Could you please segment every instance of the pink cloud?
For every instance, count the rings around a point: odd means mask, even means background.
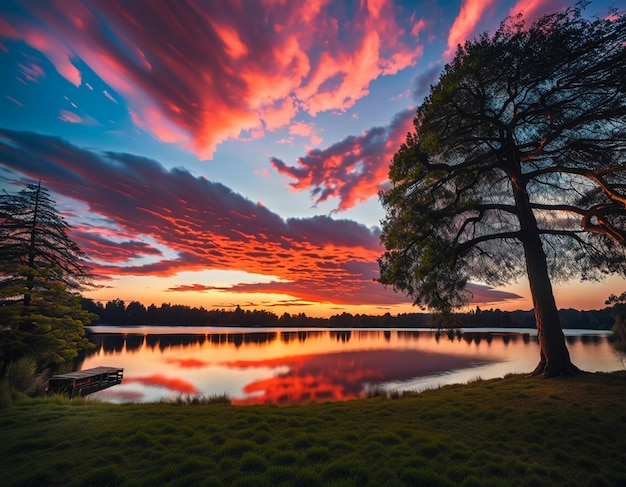
[[[17,29],[9,22],[3,17],[0,17],[0,32],[2,32],[2,37],[13,39],[19,39],[20,35]]]
[[[510,9],[509,14],[511,16],[515,16],[520,13],[522,13],[525,19],[529,21],[535,20],[542,15],[551,12],[562,10],[571,3],[566,3],[561,0],[518,0],[516,4]]]
[[[310,190],[317,204],[334,197],[339,200],[337,211],[346,210],[376,195],[387,179],[391,159],[413,126],[414,110],[407,110],[397,115],[388,127],[375,127],[359,136],[351,136],[323,150],[317,149],[308,151],[306,156],[298,158],[296,167],[289,166],[277,158],[271,160],[273,167],[279,172],[297,180],[289,184],[296,190]]]
[[[110,100],[117,105],[118,103],[112,95],[106,90],[103,91],[104,96],[108,98]]]
[[[295,135],[305,136],[310,136],[313,132],[313,128],[312,124],[303,122],[294,122],[289,128],[289,133]]]
[[[79,86],[81,82],[81,76],[79,70],[75,67],[71,61],[74,55],[71,48],[65,43],[61,42],[59,37],[52,33],[39,30],[33,26],[25,26],[19,30],[24,41],[36,49],[40,51],[52,62],[56,69],[62,76],[75,85]]]
[[[240,58],[248,54],[248,47],[243,43],[236,30],[232,27],[219,25],[218,23],[211,23],[211,25],[221,40],[225,48],[227,54],[234,59]]]
[[[158,2],[143,0],[128,2],[114,0],[94,3],[60,0],[25,4],[5,22],[14,27],[3,32],[4,37],[19,38],[46,55],[60,74],[77,86],[81,84],[81,75],[75,64],[78,59],[85,62],[100,78],[125,99],[136,123],[164,141],[179,144],[194,151],[200,158],[210,158],[220,141],[239,138],[242,131],[258,134],[260,129],[273,130],[287,126],[301,110],[313,115],[322,111],[347,109],[368,92],[370,83],[379,77],[392,74],[414,64],[421,55],[421,48],[415,45],[416,30],[398,20],[411,17],[401,15],[391,1],[383,0],[356,5],[352,19],[337,18],[338,6],[335,2],[276,2],[269,0],[251,0],[244,5],[234,2]]]
[[[136,275],[173,276],[182,271],[207,270],[238,270],[277,278],[274,282],[263,284],[240,284],[226,289],[231,292],[281,293],[305,301],[345,304],[388,304],[407,303],[407,298],[381,286],[373,281],[378,271],[376,260],[382,253],[378,231],[349,220],[337,220],[326,216],[284,219],[263,206],[246,199],[222,185],[193,175],[181,168],[166,170],[154,160],[122,153],[98,153],[79,148],[57,137],[0,129],[0,156],[5,167],[28,177],[39,179],[52,191],[83,203],[91,213],[116,226],[102,232],[88,227],[74,229],[73,235],[84,249],[101,263],[93,265],[95,273],[104,276]],[[170,289],[174,291],[199,292],[215,288],[206,282]],[[363,150],[374,144],[367,138],[358,145]],[[501,299],[515,299],[516,295],[504,294]],[[168,258],[161,254],[160,248],[168,248]],[[156,242],[157,248],[148,242]]]
[[[59,120],[70,123],[74,123],[77,124],[82,122],[82,121],[81,117],[73,112],[69,111],[70,110],[61,109],[60,112],[59,116]]]
[[[416,37],[417,37],[422,30],[426,27],[426,22],[423,18],[418,21],[413,23],[413,25],[411,29],[411,34]]]
[[[310,138],[311,144],[315,145],[319,145],[323,139],[318,134],[316,129],[312,123],[300,122],[294,122],[289,128],[289,134],[296,135]]]
[[[448,56],[453,55],[456,49],[459,44],[463,45],[465,41],[470,38],[485,9],[494,1],[492,0],[462,0],[461,9],[450,30],[448,37],[448,49],[443,55]]]
[[[25,63],[19,63],[18,67],[22,76],[21,81],[26,82],[38,82],[40,78],[45,76],[45,74],[42,67],[37,64],[35,64],[34,60],[30,60]]]
[[[268,169],[267,168],[263,168],[259,170],[254,170],[253,173],[265,177],[271,177],[271,175]],[[259,204],[261,204],[260,201]]]

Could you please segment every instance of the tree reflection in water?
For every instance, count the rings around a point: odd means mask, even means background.
[[[100,365],[125,367],[124,383],[97,394],[103,399],[115,401],[154,401],[162,398],[173,399],[182,394],[215,395],[227,393],[235,404],[269,403],[288,404],[316,401],[353,399],[362,396],[371,387],[401,390],[419,390],[453,382],[465,382],[479,376],[483,379],[530,371],[538,348],[536,336],[529,332],[491,331],[469,331],[461,336],[437,334],[427,330],[272,330],[233,331],[225,328],[208,330],[177,328],[163,334],[158,327],[140,330],[103,328],[103,332],[91,335],[97,346],[78,368],[84,369]],[[578,366],[588,371],[620,369],[621,361],[612,349],[605,335],[567,336],[568,345]]]

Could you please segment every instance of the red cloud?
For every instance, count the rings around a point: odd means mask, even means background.
[[[84,62],[106,83],[125,98],[135,122],[164,141],[174,142],[192,149],[202,158],[211,158],[217,144],[229,138],[238,138],[241,131],[257,132],[286,126],[300,110],[314,114],[328,110],[345,110],[367,93],[371,82],[381,76],[393,74],[414,64],[421,55],[421,49],[415,46],[416,31],[411,30],[409,12],[399,12],[391,1],[363,2],[352,6],[350,19],[346,19],[341,5],[336,2],[277,2],[269,0],[252,0],[245,2],[160,2],[151,0],[87,2],[62,1],[25,3],[7,13],[7,22],[12,28],[1,31],[5,37],[21,39],[47,56],[61,75],[78,86],[82,75],[73,63],[77,58]],[[396,19],[407,19],[405,26]]]
[[[177,286],[167,289],[167,291],[178,292],[204,292],[212,290],[216,290],[220,289],[224,290],[227,288],[220,287],[216,287],[207,285],[199,284],[194,284],[190,285],[183,285]]]
[[[347,210],[377,194],[381,187],[387,180],[390,162],[394,154],[405,140],[407,132],[413,128],[414,110],[407,110],[396,115],[389,127],[374,127],[360,136],[351,136],[323,150],[315,149],[308,152],[306,156],[298,158],[296,167],[288,166],[280,159],[274,158],[270,161],[276,170],[297,180],[290,185],[297,190],[310,189],[317,204],[333,197],[340,199],[336,211]]]
[[[162,256],[161,251],[144,242],[128,240],[126,241],[114,241],[103,237],[93,232],[77,230],[72,230],[72,237],[89,256],[95,260],[112,263],[123,263],[142,256]]]
[[[279,293],[310,301],[349,304],[385,304],[407,302],[406,298],[373,282],[377,272],[376,260],[382,252],[378,231],[349,220],[337,220],[324,216],[302,219],[284,219],[263,206],[246,199],[222,185],[199,178],[180,168],[166,170],[156,162],[146,158],[111,152],[100,154],[81,149],[57,137],[0,129],[0,158],[6,167],[42,181],[52,191],[82,202],[94,213],[114,224],[113,232],[119,231],[119,240],[105,233],[90,236],[86,228],[77,230],[75,234],[90,254],[107,265],[95,265],[94,271],[101,275],[141,275],[170,276],[182,271],[214,269],[235,270],[276,277],[278,281],[265,284],[242,284],[228,289],[237,292]],[[130,258],[149,256],[152,262],[138,265],[125,264]],[[152,241],[167,249],[173,257],[161,257],[158,250],[143,240]],[[504,294],[500,299],[517,298],[512,294]],[[197,291],[206,285],[191,288]]]

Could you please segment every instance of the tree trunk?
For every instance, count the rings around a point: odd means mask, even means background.
[[[520,223],[520,237],[524,250],[528,278],[532,297],[540,348],[540,361],[531,375],[542,375],[546,378],[562,375],[572,375],[581,371],[571,362],[561,325],[548,271],[546,255],[541,240],[537,221],[531,207],[527,190],[520,174],[518,178],[511,178],[517,211]]]
[[[547,378],[560,375],[570,375],[581,371],[572,364],[566,344],[553,294],[550,280],[548,275],[546,257],[540,242],[538,248],[535,242],[524,244],[525,258],[533,303],[540,347],[540,361],[531,375],[542,375]]]

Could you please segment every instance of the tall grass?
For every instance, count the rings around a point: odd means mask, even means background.
[[[25,395],[35,396],[43,394],[46,384],[46,374],[37,372],[37,361],[33,356],[27,355],[7,365],[4,374],[0,379],[0,407],[5,407],[13,403],[23,400]]]
[[[232,401],[229,395],[225,393],[220,394],[202,395],[194,394],[196,395],[190,394],[186,395],[182,394],[176,397],[176,398],[173,402],[178,405],[196,406],[200,405],[221,404],[231,404]]]
[[[24,400],[0,410],[0,469],[3,485],[81,485],[334,486],[562,486],[626,486],[626,372],[610,374],[594,374],[546,380],[517,376],[444,387],[392,400],[387,395],[344,402],[331,402],[301,406],[233,406],[221,401],[194,404],[193,398],[169,403],[119,405],[54,398]]]

